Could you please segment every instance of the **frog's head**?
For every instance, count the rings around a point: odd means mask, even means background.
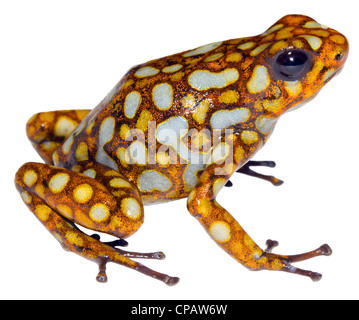
[[[258,95],[256,101],[266,112],[277,116],[306,102],[316,95],[317,92],[341,70],[348,56],[348,41],[343,35],[336,31],[318,23],[309,17],[300,15],[289,15],[284,17],[262,34],[253,38],[256,47],[251,48],[250,54],[253,58],[250,70],[251,74],[248,74],[249,80],[246,85],[250,94]]]

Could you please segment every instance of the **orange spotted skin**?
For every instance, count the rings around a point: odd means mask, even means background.
[[[235,171],[242,168],[266,142],[280,116],[310,99],[344,66],[348,53],[348,41],[342,34],[318,23],[307,16],[290,15],[282,18],[265,32],[257,36],[217,42],[139,65],[131,68],[102,102],[93,110],[73,110],[38,113],[27,122],[27,134],[46,164],[28,163],[21,167],[16,175],[16,185],[26,205],[65,248],[98,263],[100,270],[97,280],[106,281],[105,267],[107,262],[116,262],[144,273],[171,285],[178,283],[178,278],[161,274],[134,262],[130,258],[148,258],[161,259],[165,256],[160,252],[144,254],[123,251],[82,233],[75,224],[122,238],[128,237],[138,230],[144,219],[143,205],[188,197],[187,206],[190,213],[199,221],[215,242],[240,263],[252,270],[280,270],[309,276],[314,280],[320,279],[320,274],[293,267],[290,263],[332,253],[328,245],[307,253],[293,256],[276,255],[269,251],[277,244],[269,240],[267,250],[261,250],[238,223],[216,200],[216,196]]]

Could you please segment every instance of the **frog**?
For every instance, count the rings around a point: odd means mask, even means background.
[[[321,280],[322,274],[292,266],[297,262],[319,256],[328,256],[333,252],[327,243],[312,251],[294,255],[282,255],[271,252],[279,243],[268,239],[265,250],[258,246],[232,215],[216,200],[219,192],[226,186],[231,185],[230,178],[236,171],[280,185],[282,180],[255,172],[251,167],[260,166],[274,167],[275,162],[251,160],[265,144],[280,117],[310,101],[343,67],[349,52],[348,40],[344,35],[304,15],[293,14],[285,16],[259,35],[216,42],[134,66],[121,79],[105,98],[94,109],[65,110],[40,112],[31,117],[26,124],[26,135],[45,163],[27,162],[15,174],[15,184],[26,206],[65,249],[98,264],[99,270],[96,279],[100,282],[107,282],[106,265],[111,262],[130,268],[172,286],[179,282],[179,278],[155,271],[135,259],[165,259],[165,254],[160,251],[145,253],[126,251],[119,247],[128,245],[126,239],[138,231],[144,221],[144,206],[187,198],[187,210],[202,226],[216,244],[248,270],[266,270],[283,271],[308,277],[314,281]],[[97,232],[114,236],[118,240],[103,242]],[[80,226],[96,232],[93,236],[86,234]]]

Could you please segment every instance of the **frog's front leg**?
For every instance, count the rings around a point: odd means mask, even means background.
[[[212,159],[212,163],[207,166],[201,175],[195,187],[189,195],[187,204],[189,212],[195,217],[206,230],[215,242],[234,258],[239,262],[251,270],[275,270],[284,271],[307,276],[314,281],[321,279],[321,275],[317,273],[293,267],[290,263],[300,261],[321,255],[331,255],[331,250],[328,245],[324,245],[316,250],[306,253],[298,255],[290,256],[279,255],[271,253],[271,249],[275,246],[276,242],[268,242],[268,248],[264,251],[257,245],[239,224],[216,200],[217,194],[226,183],[231,175],[251,156],[251,151],[245,150],[241,147],[237,137],[234,134],[233,141],[234,149],[222,143],[224,152],[213,151],[215,155],[224,154],[224,158]]]
[[[59,111],[41,112],[32,116],[28,121],[26,125],[26,132],[28,137],[36,151],[47,164],[52,164],[52,156],[54,152],[65,140],[71,133],[81,122],[91,110],[63,110]]]
[[[139,191],[131,182],[118,172],[98,164],[94,165],[90,163],[79,173],[69,170],[39,163],[26,163],[17,171],[15,183],[26,205],[61,244],[65,249],[98,263],[100,270],[96,280],[104,283],[107,279],[105,271],[107,262],[114,262],[128,267],[164,282],[169,285],[175,285],[179,279],[152,270],[129,258],[142,258],[163,259],[164,255],[161,251],[147,254],[123,251],[101,242],[94,237],[88,236],[76,227],[75,223],[96,231],[108,233],[120,238],[125,238],[136,232],[144,221],[143,207]]]

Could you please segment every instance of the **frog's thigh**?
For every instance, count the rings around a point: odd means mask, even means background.
[[[29,119],[26,125],[26,129],[27,135],[33,146],[38,153],[47,164],[52,164],[52,154],[64,141],[86,116],[91,110],[65,110],[61,111],[42,112],[34,115]]]
[[[31,197],[35,195],[43,200],[47,205],[66,218],[78,224],[90,229],[110,234],[122,238],[128,237],[137,231],[143,222],[144,217],[142,204],[139,191],[123,176],[112,170],[99,165],[89,168],[82,174],[70,170],[39,163],[27,163],[21,167],[16,175],[16,184],[24,200],[30,201]],[[36,209],[34,213],[38,216]]]

